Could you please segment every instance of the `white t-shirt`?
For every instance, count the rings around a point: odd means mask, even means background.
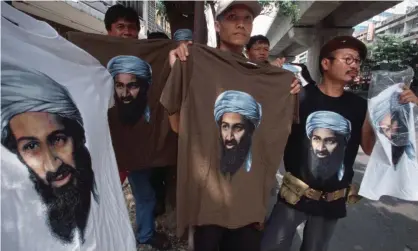
[[[19,65],[19,67],[35,70],[44,74],[67,89],[81,115],[85,132],[86,146],[90,155],[96,184],[97,201],[91,194],[91,203],[84,233],[84,244],[80,240],[80,232],[75,228],[73,240],[65,244],[53,234],[47,220],[47,209],[40,196],[34,188],[34,183],[29,178],[29,169],[11,152],[5,147],[1,145],[1,250],[18,251],[41,251],[50,250],[59,251],[86,250],[109,251],[131,251],[136,250],[136,243],[130,223],[121,187],[109,131],[107,117],[108,108],[113,102],[113,83],[111,75],[106,70],[95,58],[58,35],[56,31],[46,23],[37,20],[25,14],[2,2],[1,7],[1,62],[8,62]]]
[[[405,142],[403,142],[407,147],[403,150],[395,163],[392,156],[392,145],[388,138],[374,124],[378,122],[372,122],[377,136],[375,145],[366,169],[361,185],[359,193],[362,196],[372,200],[379,200],[381,196],[387,195],[410,201],[418,201],[418,165],[417,158],[418,154],[416,141],[415,118],[413,110],[414,105],[409,103],[410,112],[402,114],[407,122],[409,130]],[[400,84],[394,84],[383,91],[375,97],[369,100],[369,113],[374,121],[373,117],[377,117],[376,114],[385,112],[390,105],[392,95],[403,91]],[[383,101],[388,107],[383,106]]]

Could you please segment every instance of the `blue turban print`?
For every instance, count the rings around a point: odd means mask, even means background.
[[[152,69],[150,65],[145,61],[139,58],[134,56],[125,55],[121,55],[113,58],[107,63],[107,69],[114,79],[118,74],[123,73],[133,74],[138,78],[144,80],[150,86],[152,82]],[[144,111],[144,119],[149,123],[151,114],[149,106],[147,105]]]
[[[260,124],[262,116],[262,107],[252,96],[244,92],[229,90],[231,91],[226,91],[219,95],[215,102],[214,111],[214,117],[216,122],[219,127],[220,131],[222,155],[221,160],[221,170],[224,174],[229,173],[231,176],[243,166],[248,173],[251,169],[252,160],[251,149],[252,136],[256,128],[258,128]]]
[[[174,40],[179,42],[180,41],[192,41],[193,39],[193,34],[191,30],[189,29],[179,29],[174,33],[173,38]]]
[[[351,136],[351,122],[339,114],[334,112],[326,111],[318,111],[309,115],[306,122],[306,132],[307,136],[310,141],[312,149],[312,159],[310,168],[314,176],[325,179],[333,175],[338,171],[338,178],[341,182],[345,171],[344,162],[345,148]],[[335,170],[335,167],[339,167],[339,169]],[[319,131],[314,131],[318,129],[322,129]]]

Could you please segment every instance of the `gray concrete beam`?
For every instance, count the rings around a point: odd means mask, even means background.
[[[277,44],[270,52],[271,55],[277,56],[282,55],[292,57],[294,57],[299,54],[306,50],[311,46],[317,35],[317,28],[310,28],[292,27],[288,32],[282,39],[279,44]]]
[[[295,29],[290,17],[287,17],[279,13],[276,17],[266,35],[269,38],[271,46],[271,54],[278,55],[293,43],[299,43],[308,47],[310,47],[308,43],[311,38],[307,40],[300,39],[301,33],[299,32],[294,32],[298,34],[295,36],[291,34]],[[318,24],[321,20],[327,16],[338,7],[342,3],[339,1],[329,1],[325,2],[321,1],[299,1],[295,3],[297,3],[299,10],[300,18],[298,22],[295,26],[297,28],[300,26],[304,27],[309,26],[314,26]],[[300,40],[293,41],[293,39],[299,39]]]
[[[286,17],[279,13],[276,17],[266,35],[269,38],[271,46],[271,54],[275,56],[294,56],[304,51],[314,45],[318,35],[320,33],[325,37],[331,37],[321,33],[321,29],[326,28],[323,32],[330,32],[330,28],[343,29],[352,27],[395,5],[399,1],[360,1],[356,2],[352,1],[301,1],[297,3],[300,10],[300,19],[296,24],[292,24],[290,17]]]
[[[332,27],[352,27],[363,21],[373,17],[373,16],[386,10],[401,2],[402,1],[344,1],[329,16],[324,19],[323,24]]]
[[[309,9],[302,14],[300,18],[301,19],[297,22],[296,26],[308,26],[315,25],[320,22],[341,5],[343,3],[340,1],[314,1],[309,7]],[[304,7],[302,6],[306,4],[301,5],[304,2],[301,2],[300,7]]]

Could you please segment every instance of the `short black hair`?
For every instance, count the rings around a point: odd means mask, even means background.
[[[247,45],[246,44],[246,48],[247,50],[251,49],[251,47],[255,44],[259,42],[259,43],[263,43],[268,44],[269,47],[270,45],[270,43],[268,38],[262,35],[255,35],[257,36],[252,36],[249,41]]]
[[[123,19],[130,22],[134,22],[137,26],[139,32],[140,28],[139,16],[135,9],[121,5],[122,4],[117,4],[112,6],[106,11],[105,16],[104,22],[105,24],[106,30],[110,31],[111,29],[111,25],[116,22],[120,19]]]
[[[330,52],[328,54],[324,55],[321,58],[320,56],[319,65],[319,70],[322,77],[324,73],[324,71],[322,65],[322,60],[324,59],[328,59],[332,61],[334,57],[334,51]]]
[[[163,32],[152,32],[148,34],[148,39],[171,39]]]

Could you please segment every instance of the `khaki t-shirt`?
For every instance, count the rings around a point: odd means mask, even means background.
[[[177,213],[178,235],[181,235],[187,225],[204,225],[213,224],[233,229],[264,220],[269,193],[274,184],[276,171],[279,167],[292,122],[294,100],[289,91],[293,76],[290,72],[268,65],[258,66],[241,56],[200,45],[192,45],[190,49],[190,55],[185,63],[176,62],[161,96],[161,102],[169,114],[180,113],[177,196]]]
[[[68,40],[86,51],[93,56],[106,67],[109,60],[118,55],[130,55],[138,57],[151,65],[152,71],[152,82],[148,91],[148,104],[150,108],[151,117],[149,123],[144,119],[144,115],[134,126],[127,126],[122,124],[119,119],[118,110],[115,106],[110,109],[108,115],[109,124],[114,148],[119,170],[133,170],[150,167],[169,166],[173,166],[176,164],[177,150],[177,135],[171,130],[168,119],[168,115],[164,108],[160,104],[159,100],[170,71],[168,60],[169,51],[176,48],[176,43],[171,40],[139,40],[122,38],[76,32],[67,33]]]

